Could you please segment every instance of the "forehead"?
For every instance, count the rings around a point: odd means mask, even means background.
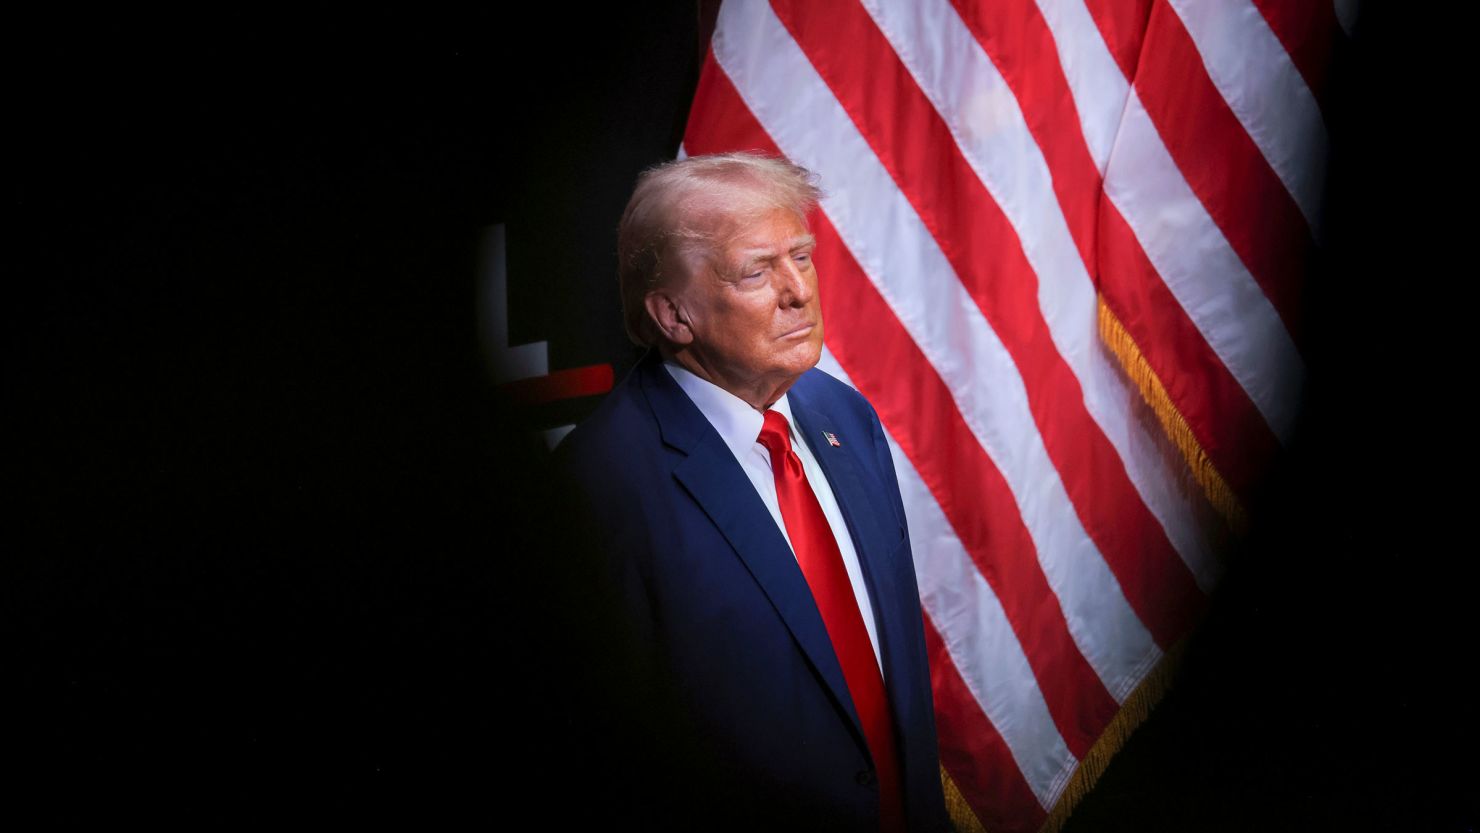
[[[755,260],[775,257],[785,252],[811,243],[813,239],[809,233],[804,219],[788,208],[768,206],[762,210],[729,212],[711,228],[712,234],[710,239],[711,253],[714,258],[733,267]]]
[[[727,233],[718,238],[718,242],[730,252],[769,251],[779,246],[788,248],[809,241],[811,238],[804,219],[787,208],[773,208],[762,213],[735,217],[733,224]]]

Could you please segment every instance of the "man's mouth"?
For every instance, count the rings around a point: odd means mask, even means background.
[[[808,334],[817,325],[809,322],[783,334],[778,338],[785,339],[802,336]]]

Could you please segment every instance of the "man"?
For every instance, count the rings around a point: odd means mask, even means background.
[[[646,701],[651,713],[621,744],[647,747],[628,761],[668,761],[632,778],[631,789],[649,789],[648,802],[682,801],[690,827],[800,827],[861,831],[946,829],[920,605],[900,494],[879,419],[859,393],[815,368],[824,341],[813,245],[805,218],[820,196],[806,171],[784,160],[749,154],[726,154],[671,162],[643,173],[618,228],[619,275],[628,334],[650,352],[592,416],[567,438],[560,452],[634,648],[631,666],[644,669],[615,699]]]

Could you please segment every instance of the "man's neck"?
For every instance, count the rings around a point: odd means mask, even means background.
[[[660,349],[660,353],[665,360],[673,362],[703,380],[730,393],[745,402],[758,411],[763,413],[778,401],[796,381],[794,378],[778,383],[762,381],[749,385],[745,385],[723,378],[720,374],[713,372],[691,352],[686,350],[673,350],[665,347]]]

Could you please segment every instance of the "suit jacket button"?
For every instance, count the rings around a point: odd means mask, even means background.
[[[855,780],[858,785],[868,787],[873,787],[876,783],[876,777],[873,770],[862,770],[855,774]]]

